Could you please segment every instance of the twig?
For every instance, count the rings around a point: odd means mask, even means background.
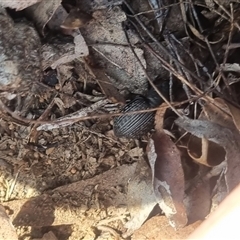
[[[102,100],[93,104],[89,107],[84,108],[79,110],[80,111],[75,112],[72,114],[67,115],[56,120],[55,123],[50,123],[44,124],[38,127],[37,128],[38,131],[43,130],[47,131],[50,130],[61,127],[65,127],[71,125],[77,121],[75,119],[80,117],[84,117],[88,115],[88,113],[95,111],[101,107],[107,104],[110,101],[107,99],[104,100]]]
[[[122,70],[123,68],[121,66],[114,62],[105,55],[103,53],[93,46],[92,47],[93,49],[102,56],[108,61],[112,64],[118,68]]]
[[[156,39],[153,35],[145,26],[137,16],[128,15],[130,16],[128,17],[134,17],[135,19],[141,27],[148,35],[157,45],[161,50],[165,56],[167,56],[171,59],[178,65],[179,65],[193,77],[198,80],[201,81],[201,80],[196,74],[191,71],[185,66],[176,59],[174,59],[164,46]],[[134,12],[133,10],[128,3],[124,0],[124,3],[132,14],[134,14]],[[166,66],[164,67],[169,67],[169,65],[166,61],[161,58],[162,64]]]
[[[159,90],[155,85],[148,75],[141,61],[135,52],[131,44],[130,43],[129,38],[126,31],[125,30],[125,34],[128,42],[129,42],[131,50],[141,66],[143,71],[144,71],[145,75],[147,78],[150,84],[159,95],[167,104],[173,111],[174,112],[180,117],[181,117],[181,115],[173,106],[165,97]]]

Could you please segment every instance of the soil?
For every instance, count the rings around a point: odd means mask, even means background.
[[[157,202],[152,189],[153,182],[147,154],[152,132],[137,139],[116,138],[113,131],[113,115],[117,113],[126,100],[132,98],[137,94],[145,94],[148,89],[148,79],[172,79],[165,66],[157,61],[152,49],[163,56],[163,63],[168,57],[156,41],[162,41],[161,23],[155,21],[151,24],[155,16],[152,12],[139,16],[142,22],[149,27],[149,33],[143,30],[137,31],[133,26],[138,23],[128,19],[130,10],[120,1],[102,1],[102,5],[97,1],[64,1],[53,12],[62,12],[69,18],[62,23],[61,34],[51,27],[57,22],[36,18],[36,9],[18,13],[14,10],[6,10],[0,4],[0,35],[0,49],[5,50],[0,53],[0,116],[0,200],[12,222],[20,240],[41,239],[57,240],[98,239],[175,239],[185,238],[201,223],[198,222],[176,231],[169,225],[169,220],[157,206]],[[209,60],[210,55],[205,46],[199,52],[199,47],[203,42],[198,31],[186,35],[185,31],[190,31],[191,27],[185,25],[179,5],[174,5],[169,13],[170,19],[167,23],[168,31],[175,34],[181,48],[174,57],[189,68],[195,75],[202,74],[202,82],[189,82],[203,91],[211,85],[206,80],[209,73],[203,68],[196,74],[186,52],[190,51],[209,67],[209,72],[213,75],[213,60]],[[185,154],[172,147],[167,153],[167,157],[174,152],[179,155],[172,167],[171,172],[179,176],[179,183],[197,176],[196,164],[192,163],[183,167],[181,174],[173,167],[185,165],[180,157]],[[178,102],[186,99],[187,105],[181,105],[182,110],[190,109],[193,116],[192,103],[187,99],[196,96],[183,84],[178,82],[171,97]],[[173,142],[175,131],[172,127],[177,115],[171,112],[165,124],[168,129],[167,148]],[[212,47],[219,59],[223,59],[224,53],[222,46],[228,34],[224,34]],[[149,10],[149,2],[139,1],[131,7],[138,13]],[[216,15],[207,12],[202,18],[208,17],[211,23],[215,21]],[[224,32],[219,22],[218,28],[213,34],[216,38]],[[169,45],[173,40],[165,36],[163,45],[171,51]],[[202,34],[211,35],[206,27]],[[184,71],[177,64],[175,68],[180,72]],[[186,186],[181,186],[183,195]],[[162,115],[158,122],[164,122]],[[210,202],[205,211],[209,212]],[[153,41],[151,34],[158,40]],[[205,193],[210,199],[212,194]],[[91,8],[91,13],[85,9]],[[47,16],[52,11],[46,11]],[[134,45],[135,53],[131,51]],[[225,88],[221,93],[227,93]],[[208,172],[205,167],[202,172]],[[105,42],[112,42],[108,46]],[[169,170],[167,164],[163,166]],[[172,186],[175,180],[173,175]],[[144,44],[143,39],[149,44]]]

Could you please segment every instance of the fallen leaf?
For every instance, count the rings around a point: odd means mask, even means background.
[[[223,71],[227,72],[229,71],[234,72],[238,72],[239,74],[240,70],[240,65],[237,63],[223,63],[225,64],[221,64],[220,66],[222,70]]]
[[[231,113],[232,118],[235,125],[239,132],[240,130],[240,109],[227,102],[226,103],[226,104],[228,107]]]
[[[80,28],[89,22],[92,18],[93,17],[89,14],[85,12],[84,12],[77,8],[78,9],[72,9],[69,13],[65,20],[64,21],[61,25],[62,28],[69,29],[78,29]]]
[[[240,140],[240,136],[238,132],[214,123],[208,121],[200,120],[192,120],[187,118],[178,118],[175,122],[176,124],[188,132],[200,138],[204,137],[211,141],[216,143],[220,145],[225,149],[226,153],[226,157],[227,169],[225,169],[226,181],[228,191],[230,191],[240,183],[240,154],[239,150],[240,148],[239,144]]]
[[[124,234],[124,238],[130,236],[135,230],[140,228],[145,221],[146,221],[153,209],[157,204],[157,202],[153,190],[151,186],[151,172],[148,165],[145,161],[140,161],[142,162],[138,162],[135,173],[129,182],[127,195],[128,197],[128,209],[132,218],[124,226],[129,230]]]
[[[120,7],[114,7],[108,10],[107,9],[95,11],[92,15],[93,19],[85,26],[81,27],[81,32],[85,40],[93,50],[93,55],[97,60],[98,65],[104,68],[106,74],[118,89],[126,89],[126,85],[130,92],[141,94],[147,89],[147,81],[145,72],[135,55],[136,54],[145,69],[146,67],[146,63],[143,50],[134,46],[135,54],[133,52],[129,46],[122,24],[127,18],[125,14]],[[136,44],[139,40],[137,36],[129,29],[127,32],[131,40],[131,44]]]
[[[191,135],[188,142],[187,149],[190,157],[199,163],[208,166],[214,166],[220,164],[225,158],[225,150],[220,145],[213,142],[204,137],[200,139],[198,137]],[[215,98],[212,102],[209,102],[203,105],[203,109],[198,119],[201,120],[207,120],[218,124],[224,127],[235,129],[235,125],[234,124],[229,110],[224,100],[219,98]]]
[[[150,140],[148,144],[148,148],[147,152],[152,172],[152,178],[154,191],[158,204],[165,214],[169,219],[172,226],[176,228],[185,226],[187,223],[187,216],[185,207],[183,202],[185,186],[184,181],[184,177],[179,150],[177,148],[170,138],[163,132],[156,132]]]
[[[205,165],[209,167],[216,165],[217,165],[225,159],[225,151],[222,147],[215,143],[211,141],[210,141],[204,137],[200,139],[192,135],[189,139],[188,146],[188,153],[190,157],[198,163],[201,164]]]
[[[53,1],[46,0],[42,0],[42,1],[34,5],[27,8],[26,11],[31,17],[34,21],[39,29],[43,36],[44,34],[44,29],[46,25],[50,20],[54,14],[55,12],[61,4],[62,0],[51,0]]]
[[[22,10],[30,6],[42,1],[43,0],[23,0],[25,1],[14,0],[8,1],[10,0],[4,0],[0,1],[0,6],[6,8],[8,7],[14,9],[18,11]]]
[[[235,129],[234,123],[233,123],[230,111],[229,112],[229,108],[223,99],[219,98],[215,98],[212,102],[209,102],[204,105],[203,106],[203,110],[199,117],[199,119],[206,120],[216,123],[225,127]]]
[[[83,37],[80,34],[74,37],[74,43],[68,39],[68,42],[59,42],[59,39],[56,38],[52,39],[51,43],[46,43],[42,46],[41,50],[43,58],[42,61],[43,68],[46,69],[49,67],[53,69],[57,68],[59,65],[70,62],[80,57],[87,56],[89,53],[89,51],[85,41]]]
[[[204,177],[209,172],[209,168],[208,168],[203,165],[202,164],[199,168],[198,173],[193,179],[187,181],[186,183],[189,187],[186,191],[186,196],[184,200],[186,207],[188,215],[188,223],[192,223],[199,220],[204,220],[205,218],[209,213],[211,206],[211,185],[208,177],[206,180]]]
[[[105,69],[101,69],[91,68],[91,69],[96,77],[96,81],[97,81],[102,91],[108,99],[109,99],[113,102],[121,103],[125,103],[125,99],[124,98],[119,92],[116,88],[111,82],[109,78],[105,73]]]

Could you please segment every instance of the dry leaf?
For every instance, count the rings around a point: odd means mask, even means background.
[[[61,25],[68,15],[67,11],[65,9],[61,4],[56,10],[52,17],[51,18],[48,22],[47,24],[49,29],[54,30],[60,30]]]
[[[212,102],[207,103],[203,106],[203,110],[199,117],[199,119],[206,120],[219,124],[225,127],[235,129],[234,123],[233,123],[232,119],[231,114],[227,105],[223,99],[219,98],[215,98]]]
[[[1,0],[0,2],[0,6],[6,8],[8,7],[14,9],[18,11],[22,10],[32,5],[42,1],[43,0]]]
[[[0,46],[1,50],[0,55],[0,81],[1,89],[11,87],[18,90],[20,93],[19,86],[28,90],[29,90],[29,85],[38,80],[42,78],[41,59],[39,49],[41,45],[40,39],[38,34],[34,28],[27,22],[14,23],[12,19],[7,13],[5,9],[0,8]]]
[[[210,167],[216,165],[225,160],[225,152],[223,148],[217,144],[211,141],[210,141],[204,137],[200,139],[192,135],[189,139],[188,146],[188,153],[190,157],[200,164],[206,165],[206,166]]]
[[[240,183],[240,150],[239,152],[240,146],[239,147],[240,140],[240,136],[238,132],[224,127],[220,125],[208,121],[198,120],[193,120],[186,118],[179,118],[174,122],[178,125],[184,129],[188,132],[200,138],[204,137],[211,141],[216,143],[220,145],[225,149],[226,153],[226,160],[227,166],[226,173],[226,182],[229,192]]]
[[[29,14],[36,24],[39,29],[43,36],[44,34],[44,29],[46,25],[50,20],[54,14],[55,12],[61,4],[62,0],[51,0],[53,1],[46,0],[42,0],[41,2],[32,6],[27,9],[26,10],[28,14]]]
[[[146,81],[145,73],[144,71],[129,47],[118,45],[107,44],[105,45],[100,45],[93,48],[101,56],[103,56],[102,60],[102,64],[105,63],[105,70],[107,75],[112,79],[117,79],[115,86],[121,89],[128,87],[130,91],[136,93],[140,93],[144,90],[142,85],[147,86]],[[144,57],[144,52],[139,48],[135,48],[135,52],[138,57],[144,66],[146,68],[146,63]]]
[[[50,67],[53,69],[62,64],[70,62],[80,57],[87,56],[89,53],[88,47],[87,47],[86,43],[81,34],[80,34],[74,37],[74,43],[70,42],[66,43],[62,42],[59,42],[59,39],[52,39],[52,43],[47,43],[42,46],[41,50],[43,58],[42,63],[44,69],[48,69],[46,68]]]
[[[148,144],[148,152],[147,150],[148,157],[152,171],[153,183],[154,192],[159,205],[169,219],[172,226],[176,227],[176,228],[185,226],[187,223],[187,216],[185,207],[183,203],[185,186],[184,181],[184,176],[182,167],[180,154],[178,149],[168,136],[163,132],[156,132],[150,140]]]
[[[61,27],[67,29],[78,29],[82,27],[89,22],[92,18],[93,17],[89,14],[80,10],[81,9],[72,9],[69,13],[68,15],[62,24]]]
[[[118,7],[111,8],[113,9],[97,11],[92,14],[93,18],[87,25],[81,28],[81,32],[85,40],[91,47],[94,55],[98,60],[98,64],[104,68],[107,75],[117,88],[122,89],[128,88],[132,93],[143,93],[144,90],[147,90],[147,81],[144,70],[129,46],[122,24],[126,19],[125,13]],[[143,50],[135,47],[134,50],[141,62],[146,69],[146,63]],[[131,30],[127,30],[128,34],[132,44],[137,44],[138,39]]]
[[[125,103],[125,100],[123,96],[119,93],[118,89],[111,83],[109,78],[108,77],[105,73],[105,69],[101,69],[91,68],[92,71],[96,77],[96,81],[97,81],[104,95],[113,102],[121,103]]]
[[[184,175],[182,166],[180,153],[178,149],[169,136],[164,133],[163,128],[163,121],[165,112],[167,108],[163,107],[158,110],[155,117],[155,127],[156,131],[153,135],[149,142],[147,151],[148,157],[152,172],[152,179],[153,187],[157,202],[169,220],[171,225],[176,228],[185,226],[187,223],[187,216],[185,207],[183,203],[185,187],[184,180]]]
[[[240,130],[240,109],[227,102],[226,103],[226,104],[228,107],[231,113],[232,118],[236,127],[238,130],[239,132]]]
[[[186,193],[187,196],[185,200],[187,210],[188,214],[188,223],[194,223],[195,221],[202,220],[209,214],[209,212],[211,205],[211,188],[210,181],[203,181],[201,178],[197,183],[193,183],[191,186],[190,190],[187,190]],[[201,166],[198,174],[199,176],[203,176],[205,175],[207,170],[205,166]]]
[[[219,205],[226,196],[227,196],[228,192],[225,179],[225,175],[221,173],[218,179],[215,187],[213,191],[213,195],[211,204],[211,208],[210,212],[213,212]]]
[[[223,148],[217,144],[209,140],[204,137],[200,139],[193,135],[189,137],[188,146],[188,150],[189,156],[197,162],[204,165],[209,166],[213,166],[217,165],[225,159],[225,152]],[[219,98],[215,98],[212,102],[209,102],[204,105],[201,113],[198,120],[208,120],[215,123],[219,124],[224,127],[235,129],[235,127],[229,110],[226,104],[223,100]]]
[[[131,178],[129,182],[127,195],[128,199],[128,207],[131,217],[131,219],[124,225],[128,230],[124,237],[130,236],[135,230],[140,228],[145,221],[146,221],[153,209],[157,204],[157,202],[153,190],[151,186],[151,172],[148,165],[145,161],[138,162],[136,170],[133,177]]]
[[[240,65],[237,63],[224,63],[226,64],[221,64],[220,66],[222,70],[223,71],[229,72],[227,71],[238,72],[239,74],[240,70]]]

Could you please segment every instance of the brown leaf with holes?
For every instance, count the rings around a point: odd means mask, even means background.
[[[150,140],[148,144],[148,148],[147,153],[152,172],[153,184],[154,192],[157,199],[159,205],[166,215],[173,226],[177,228],[180,227],[184,227],[188,222],[187,215],[185,207],[183,203],[185,186],[184,179],[184,175],[182,166],[180,153],[178,149],[169,136],[166,135],[161,128],[162,124],[162,117],[165,111],[161,111],[156,114],[156,131],[153,136]],[[158,117],[161,117],[159,120]]]

